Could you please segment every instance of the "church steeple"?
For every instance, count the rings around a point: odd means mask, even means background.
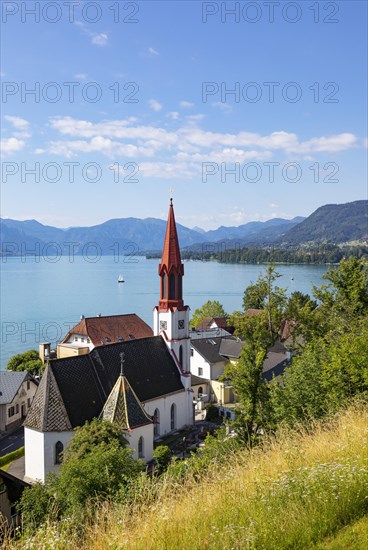
[[[160,290],[159,311],[165,311],[175,309],[181,310],[185,308],[182,293],[182,278],[184,274],[184,267],[181,258],[172,199],[171,197],[164,244],[161,263],[159,265],[158,271],[161,281]]]

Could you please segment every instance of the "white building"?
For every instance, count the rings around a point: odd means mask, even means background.
[[[37,389],[38,383],[27,371],[2,371],[0,374],[0,433],[5,432],[10,432],[20,426],[24,420],[32,403],[35,394]]]
[[[139,457],[148,462],[152,459],[154,439],[193,423],[193,392],[191,388],[189,322],[189,307],[184,305],[182,297],[182,280],[184,269],[180,256],[173,206],[171,201],[162,259],[159,269],[160,284],[160,301],[154,312],[154,336],[124,339],[116,342],[105,342],[85,354],[78,354],[50,361],[46,368],[32,406],[25,423],[25,480],[45,480],[47,473],[58,469],[62,460],[62,453],[74,434],[75,429],[96,417],[103,417],[118,424],[127,436],[135,457]]]

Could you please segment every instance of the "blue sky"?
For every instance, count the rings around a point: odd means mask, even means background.
[[[250,221],[310,214],[320,205],[367,198],[367,158],[366,2],[271,2],[275,13],[271,22],[270,2],[202,2],[198,1],[130,2],[107,0],[100,2],[2,2],[2,97],[1,110],[3,161],[1,184],[2,217],[36,220],[61,227],[97,224],[114,217],[166,217],[170,187],[174,190],[177,221],[185,225],[210,229],[223,225],[237,225]],[[37,96],[25,92],[34,87]],[[26,11],[36,8],[36,16]],[[235,15],[225,12],[235,8]],[[36,170],[37,176],[26,170]]]

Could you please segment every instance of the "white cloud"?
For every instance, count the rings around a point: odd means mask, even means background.
[[[4,118],[13,125],[14,128],[21,130],[26,130],[29,126],[29,122],[26,120],[22,118],[15,116],[5,115]]]
[[[159,52],[152,47],[149,47],[148,49],[148,53],[152,56],[158,56],[159,54]]]
[[[188,101],[182,100],[184,101],[180,101],[179,106],[184,109],[189,109],[193,107],[194,107],[194,103],[192,103]]]
[[[88,79],[88,75],[85,73],[77,73],[79,74],[75,74],[74,77],[75,79],[84,81]]]
[[[245,163],[253,160],[258,161],[274,159],[280,163],[289,162],[291,158],[302,161],[321,152],[337,152],[357,146],[357,138],[352,134],[343,133],[331,136],[314,137],[306,141],[300,141],[296,134],[283,131],[276,131],[268,135],[264,135],[243,131],[236,134],[204,131],[199,125],[204,115],[198,114],[185,117],[186,123],[172,130],[160,126],[142,125],[135,117],[113,120],[103,120],[97,123],[70,117],[56,117],[50,119],[50,128],[59,135],[52,142],[37,150],[37,154],[48,152],[69,158],[84,154],[100,154],[111,159],[119,156],[144,161],[142,173],[155,177],[198,177],[203,162]],[[165,127],[170,125],[169,119],[176,121],[181,118],[177,112],[167,113]],[[151,108],[157,112],[163,107],[155,100],[151,100]],[[275,211],[278,205],[269,205]]]
[[[105,33],[101,33],[97,34],[93,34],[91,40],[92,44],[100,46],[104,46],[107,44],[108,40],[108,35]]]
[[[214,102],[213,101],[212,106],[221,110],[226,113],[229,113],[233,111],[232,106],[226,103],[220,102]]]
[[[25,142],[14,137],[9,138],[1,139],[0,146],[1,151],[4,155],[13,153],[19,151],[24,147],[25,143]]]
[[[160,104],[157,100],[153,99],[152,99],[148,102],[150,107],[153,111],[158,112],[162,110],[162,104]]]
[[[269,207],[275,209],[281,208],[280,207],[280,205],[273,203],[268,204]]]
[[[175,111],[171,112],[170,112],[166,115],[173,120],[178,120],[179,118],[179,113]]]

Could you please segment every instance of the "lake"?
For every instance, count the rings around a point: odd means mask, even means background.
[[[81,315],[90,316],[135,313],[152,326],[152,311],[159,298],[158,259],[105,256],[95,260],[80,256],[52,258],[35,258],[30,256],[19,258],[3,258],[1,262],[1,343],[0,366],[2,370],[11,356],[31,348],[38,348],[38,343],[43,341],[58,342],[79,320]],[[208,300],[219,300],[227,312],[241,309],[243,292],[250,283],[255,282],[260,272],[264,272],[266,265],[254,265],[222,264],[215,262],[185,261],[184,294],[185,302],[193,311]],[[282,276],[278,281],[278,285],[287,289],[288,294],[295,290],[311,293],[313,285],[320,285],[328,266],[280,265],[276,269]],[[124,275],[125,283],[119,285],[117,280],[120,273]]]

